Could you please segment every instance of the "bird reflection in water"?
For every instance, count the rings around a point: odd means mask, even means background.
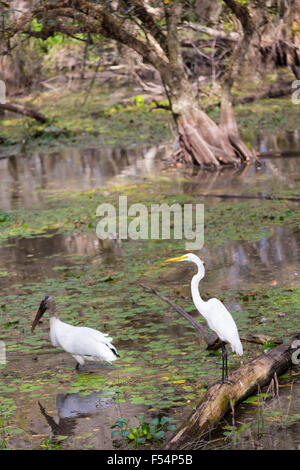
[[[56,398],[56,405],[58,416],[58,422],[48,413],[43,405],[38,401],[39,408],[42,415],[51,429],[50,435],[52,435],[51,444],[56,446],[61,444],[65,440],[65,436],[70,436],[75,435],[75,430],[78,419],[87,417],[94,412],[103,409],[108,408],[114,405],[114,392],[105,393],[105,395],[98,392],[94,392],[90,394],[82,396],[76,393],[70,394],[58,394]],[[64,435],[64,439],[60,438]]]

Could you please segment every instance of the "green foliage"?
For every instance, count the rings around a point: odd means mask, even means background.
[[[111,426],[112,429],[116,429],[112,432],[112,438],[119,436],[125,439],[130,443],[133,443],[137,447],[142,444],[149,442],[154,443],[161,445],[166,432],[175,430],[175,426],[169,423],[172,421],[171,418],[163,416],[162,418],[155,418],[150,422],[145,421],[143,416],[138,416],[137,419],[141,422],[136,428],[130,427],[126,418],[120,418],[117,420],[115,425]]]
[[[275,347],[275,344],[273,340],[270,340],[263,342],[262,348],[264,353],[266,353]]]
[[[246,403],[254,405],[260,405],[263,399],[264,400],[270,397],[271,395],[267,393],[259,393],[253,396],[248,397],[247,399],[242,402],[245,403]]]
[[[62,45],[66,40],[65,36],[59,32],[54,34],[52,35],[54,36],[50,36],[46,39],[36,38],[35,41],[38,45],[39,48],[42,53],[48,53],[54,46],[58,45]],[[36,32],[38,32],[42,31],[43,27],[43,23],[34,18],[32,21],[32,30]]]
[[[32,24],[32,30],[35,32],[40,32],[43,28],[43,26],[41,22],[40,22],[35,18],[33,18],[32,21],[31,26]]]
[[[0,223],[7,222],[11,220],[11,214],[8,213],[3,211],[4,210],[0,210]]]
[[[139,107],[144,105],[144,97],[140,95],[138,95],[133,99],[138,107]]]
[[[68,436],[55,436],[51,433],[50,432],[49,438],[45,439],[45,440],[41,445],[41,447],[45,450],[55,450],[60,449],[63,444],[65,439],[67,439]]]
[[[230,425],[224,426],[224,430],[223,434],[226,439],[232,439],[233,445],[236,445],[239,435],[245,430],[250,428],[252,426],[251,425],[244,423],[239,428],[235,425]]]

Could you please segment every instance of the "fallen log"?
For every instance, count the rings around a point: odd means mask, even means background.
[[[173,435],[166,444],[165,449],[196,449],[199,445],[199,441],[203,440],[204,436],[215,428],[221,419],[235,406],[243,401],[249,396],[255,393],[263,387],[269,384],[273,378],[282,374],[293,365],[293,354],[299,348],[300,332],[290,340],[276,347],[267,353],[262,355],[246,364],[233,372],[228,378],[233,383],[229,384],[216,384],[211,386],[202,400],[194,411]]]
[[[43,123],[43,124],[47,122],[47,118],[42,114],[31,108],[28,108],[22,105],[18,104],[8,103],[4,103],[6,104],[0,104],[0,110],[5,110],[23,115],[24,116],[36,119],[39,122]]]
[[[241,105],[255,102],[264,99],[268,99],[279,98],[283,96],[286,96],[291,94],[292,85],[293,81],[289,81],[285,82],[278,82],[270,85],[268,89],[260,92],[256,92],[249,95],[243,96],[234,97],[233,102],[233,106],[237,106]],[[205,108],[205,112],[215,109],[216,107],[220,107],[221,103],[217,101],[217,103],[207,105]]]
[[[269,89],[261,92],[257,92],[243,97],[236,97],[234,101],[234,105],[241,105],[245,104],[264,99],[272,99],[281,97],[286,96],[291,94],[291,89],[293,81],[288,81],[284,82],[280,82],[274,83],[270,85]]]

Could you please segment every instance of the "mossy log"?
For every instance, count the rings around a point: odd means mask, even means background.
[[[292,339],[276,347],[267,353],[261,355],[233,372],[228,378],[233,383],[227,384],[216,384],[211,386],[202,400],[194,411],[168,441],[165,447],[167,449],[182,449],[195,448],[195,442],[199,442],[208,432],[215,428],[221,419],[235,406],[243,401],[248,397],[270,383],[274,376],[279,376],[287,370],[293,365],[293,360],[292,356],[299,347],[299,342],[294,340],[300,340],[300,333],[297,333]]]

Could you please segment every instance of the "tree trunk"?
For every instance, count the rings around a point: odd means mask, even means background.
[[[187,78],[178,35],[178,27],[182,11],[179,3],[171,9],[165,5],[165,13],[167,32],[167,48],[169,63],[168,67],[157,67],[161,74],[177,127],[178,133],[178,147],[174,155],[174,159],[189,165],[199,165],[204,168],[217,169],[222,165],[237,166],[242,163],[250,160],[250,153],[238,136],[236,127],[230,134],[225,126],[219,126],[210,119],[200,108],[192,85]],[[233,117],[233,110],[230,115]]]
[[[178,147],[174,155],[175,160],[190,165],[199,165],[204,168],[217,169],[223,165],[239,166],[242,163],[248,163],[251,158],[251,153],[239,137],[231,103],[227,108],[227,117],[221,114],[221,123],[219,127],[208,115],[195,105],[195,99],[192,92],[189,95],[187,86],[184,93],[178,97],[178,93],[170,93],[171,108],[177,125],[178,135]]]
[[[292,366],[293,362],[292,354],[296,354],[299,347],[300,332],[289,341],[278,346],[267,353],[262,355],[233,372],[228,378],[234,383],[230,384],[216,384],[210,387],[205,397],[186,421],[175,433],[171,438],[166,445],[165,449],[178,449],[197,448],[197,444],[204,436],[208,432],[214,429],[227,412],[263,387],[269,384],[275,375],[279,376]]]

